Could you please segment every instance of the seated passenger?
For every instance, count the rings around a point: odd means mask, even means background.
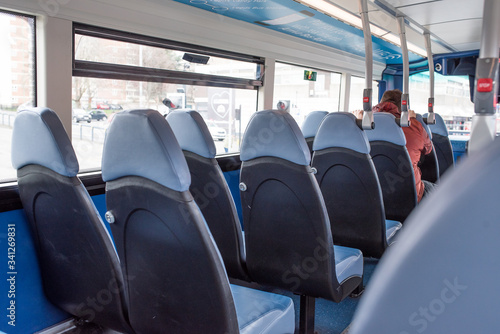
[[[418,201],[420,201],[424,195],[430,193],[434,188],[436,184],[421,179],[421,171],[418,165],[422,155],[426,155],[432,152],[432,143],[427,133],[420,123],[416,118],[415,112],[409,109],[410,127],[402,127],[406,140],[406,146],[412,162],[415,178]],[[385,91],[379,104],[373,107],[373,112],[389,112],[397,118],[401,118],[401,102],[402,92],[397,89]]]

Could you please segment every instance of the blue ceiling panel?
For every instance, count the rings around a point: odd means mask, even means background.
[[[258,25],[280,32],[324,45],[356,55],[364,57],[365,53],[363,34],[361,30],[324,14],[292,0],[175,0],[175,1],[239,20]],[[373,45],[374,60],[386,64],[398,64],[402,62],[401,49],[397,46],[376,37],[372,37]],[[423,58],[410,52],[409,57],[410,61],[416,61]]]

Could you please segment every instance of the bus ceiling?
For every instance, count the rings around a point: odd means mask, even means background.
[[[409,54],[409,63],[421,61],[427,57],[424,33],[429,33],[434,54],[474,50],[478,50],[481,33],[481,21],[484,2],[477,3],[469,0],[447,0],[437,1],[411,0],[367,0],[367,8],[370,18],[370,27],[373,43],[373,57],[375,62],[390,65],[402,63],[402,56],[397,17],[404,17]],[[174,0],[180,3],[192,6],[214,13],[260,26],[306,40],[304,47],[310,42],[318,43],[349,54],[365,57],[365,49],[359,5],[357,1],[347,0],[265,0],[223,2],[216,0],[193,1],[189,0]]]

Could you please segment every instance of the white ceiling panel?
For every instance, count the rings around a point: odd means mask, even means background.
[[[482,24],[482,19],[473,19],[475,20],[457,21],[423,26],[431,31],[431,33],[446,41],[448,43],[454,46],[458,51],[462,51],[474,49],[478,49],[480,45]],[[471,47],[472,44],[475,47]]]
[[[395,17],[386,13],[384,8],[388,8],[407,16],[411,21],[429,30],[433,36],[458,51],[478,49],[481,35],[483,8],[483,0],[368,0],[370,22],[398,35],[397,23]],[[350,0],[328,0],[358,15],[358,1]],[[411,42],[424,49],[423,35],[422,38],[407,28],[407,38]],[[441,45],[433,43],[433,53],[448,52],[451,50]]]
[[[480,42],[470,42],[472,43],[467,43],[457,44],[453,46],[456,47],[458,51],[465,51],[476,50],[480,49]]]
[[[400,11],[414,20],[421,25],[426,25],[461,20],[474,19],[481,18],[483,14],[483,0],[459,0],[425,1],[415,2],[414,4],[404,5],[405,1],[391,0],[389,2]]]
[[[386,0],[385,2],[389,3],[391,6],[395,7],[399,7],[412,5],[419,4],[425,2],[431,2],[444,1],[442,0],[426,1],[420,0]],[[375,0],[370,0],[373,1]]]
[[[470,50],[479,48],[482,25],[482,18],[483,14],[484,0],[370,0],[375,4],[379,4],[406,16],[411,21],[429,30],[434,37],[458,51]]]
[[[451,51],[447,48],[438,43],[434,42],[432,42],[432,53],[434,54],[447,53]]]

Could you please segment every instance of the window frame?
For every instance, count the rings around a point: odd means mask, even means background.
[[[206,47],[127,32],[83,24],[74,22],[73,27],[73,45],[72,49],[73,57],[73,76],[136,81],[179,84],[256,90],[263,86],[264,58],[260,57]],[[193,53],[253,63],[260,68],[258,72],[259,78],[253,79],[247,79],[205,74],[128,65],[111,64],[107,63],[79,60],[75,59],[75,38],[76,34],[87,36],[166,49]]]

